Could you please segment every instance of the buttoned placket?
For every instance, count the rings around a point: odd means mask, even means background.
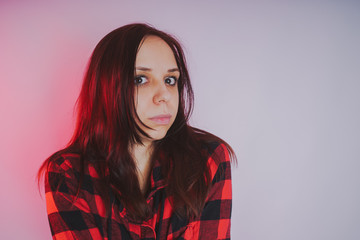
[[[120,215],[129,227],[130,233],[134,239],[156,239],[156,226],[158,217],[154,218],[155,217],[151,217],[143,222],[135,222],[127,215],[125,207],[123,208]],[[165,188],[165,184],[164,180],[161,175],[160,166],[157,161],[151,173],[151,190],[146,199],[148,207],[152,210],[155,208],[154,204],[158,204],[157,208],[157,212],[163,211],[161,204],[165,203],[163,198],[157,203],[154,202],[154,198],[155,194]],[[158,216],[158,212],[154,215]],[[159,221],[163,221],[160,218]],[[140,235],[134,234],[139,233]]]

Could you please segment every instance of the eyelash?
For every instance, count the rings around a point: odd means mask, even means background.
[[[169,84],[171,86],[175,86],[178,80],[176,77],[172,76],[169,77],[168,76],[165,80],[165,83]],[[167,82],[167,80],[168,80],[171,79],[175,82],[171,83]]]
[[[139,76],[135,76],[135,80],[134,81],[135,85],[142,85],[146,83],[140,82],[139,83],[139,79],[141,81],[143,78],[147,80],[146,76],[142,75],[137,75]]]
[[[139,76],[135,76],[135,80],[134,81],[135,85],[141,86],[142,85],[146,84],[148,81],[146,76],[142,75],[137,75]],[[171,86],[175,86],[178,80],[175,76],[170,76],[165,78],[165,83]],[[143,80],[144,78],[146,81],[147,82],[142,82]],[[173,81],[172,83],[171,81],[172,79]],[[168,81],[169,79],[170,81]]]

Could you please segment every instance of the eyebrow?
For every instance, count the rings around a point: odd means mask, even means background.
[[[139,66],[141,67],[136,67],[136,70],[145,71],[152,71],[152,69],[151,68],[143,67]],[[168,72],[180,72],[178,68],[171,68],[173,69],[169,69]]]

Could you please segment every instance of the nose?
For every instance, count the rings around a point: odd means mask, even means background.
[[[161,83],[163,84],[159,84],[156,88],[156,90],[154,95],[153,100],[155,104],[159,104],[163,102],[168,102],[171,96],[169,90],[165,84],[166,83]]]

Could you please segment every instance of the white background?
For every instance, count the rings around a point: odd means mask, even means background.
[[[147,1],[70,1],[66,2],[32,1],[0,1],[0,150],[1,156],[0,179],[0,239],[50,239],[44,199],[39,194],[35,179],[37,170],[46,157],[64,146],[70,138],[74,123],[73,107],[80,89],[83,75],[89,56],[97,43],[105,34],[122,25],[135,22],[145,22],[174,35],[183,43],[195,92],[196,102],[192,123],[221,137],[231,144],[238,156],[238,166],[233,171],[233,204],[232,239],[261,240],[355,240],[360,239],[360,67],[360,3],[355,1]]]

